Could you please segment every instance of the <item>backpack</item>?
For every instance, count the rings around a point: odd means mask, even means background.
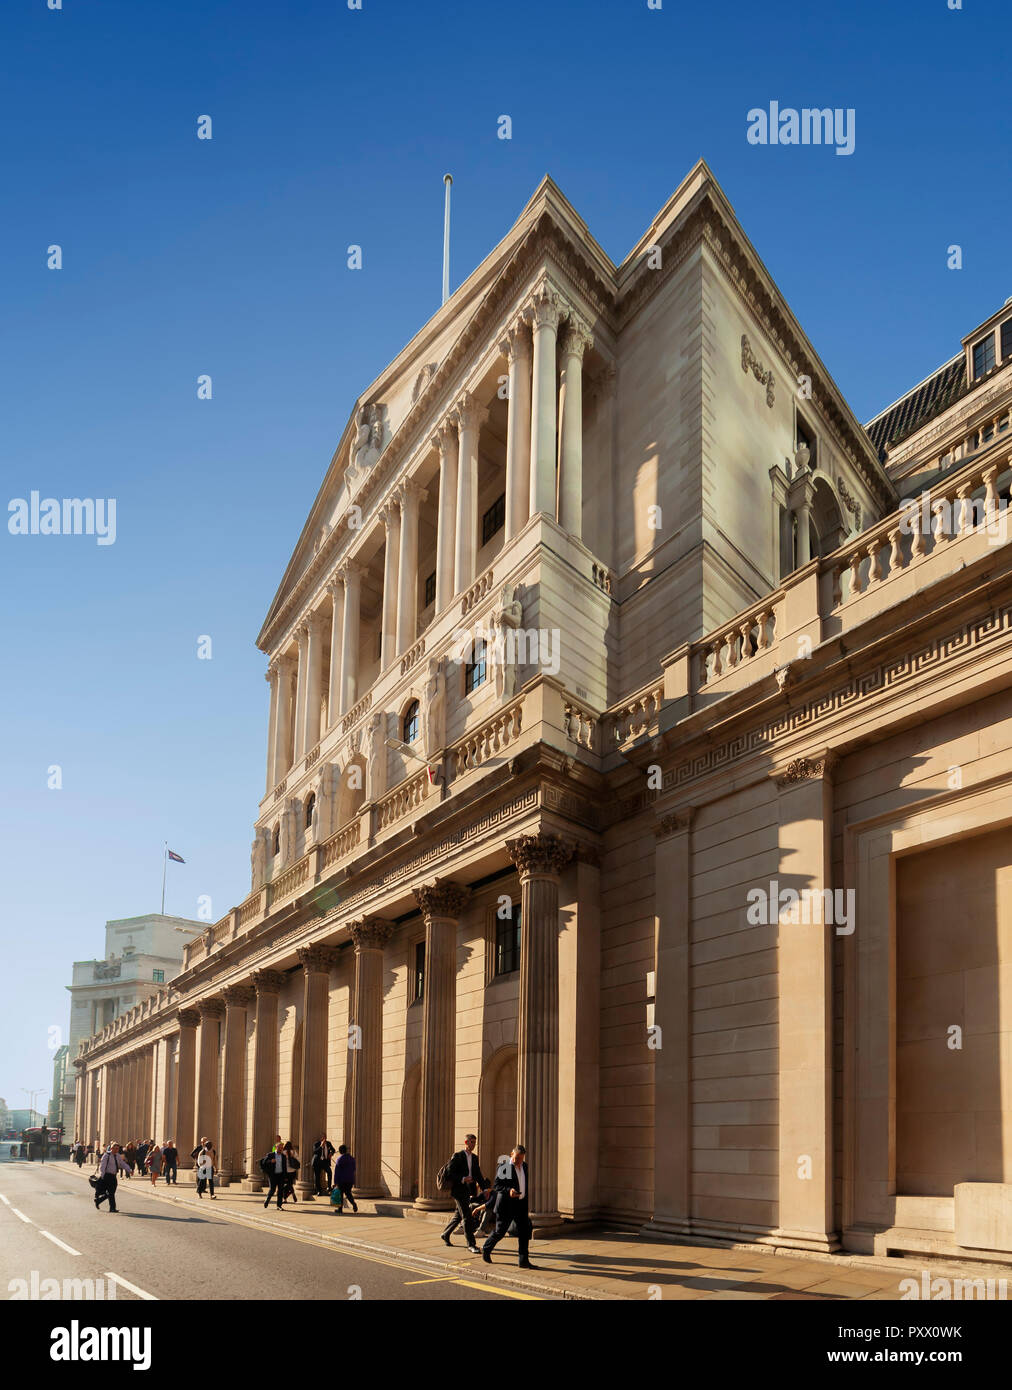
[[[259,1166],[262,1172],[267,1175],[272,1171],[274,1154],[268,1155],[260,1159]]]
[[[438,1190],[451,1190],[454,1184],[453,1176],[450,1170],[453,1162],[453,1154],[450,1158],[437,1172],[436,1177],[436,1185]]]

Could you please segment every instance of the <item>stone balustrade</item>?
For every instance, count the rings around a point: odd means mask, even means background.
[[[336,864],[348,854],[359,844],[361,836],[361,823],[357,817],[345,827],[326,841],[322,847],[320,866],[321,870],[329,868]]]
[[[378,803],[376,809],[376,822],[378,831],[382,831],[405,815],[419,807],[427,796],[431,785],[429,781],[428,770],[426,769],[408,778]]]
[[[450,750],[450,758],[454,776],[459,776],[480,766],[503,751],[518,739],[522,731],[523,711],[522,697],[504,708],[456,743]]]
[[[401,676],[406,675],[421,658],[424,655],[426,646],[424,637],[422,637],[409,649],[401,659],[400,668]]]
[[[750,610],[738,615],[728,624],[692,647],[697,660],[698,684],[702,686],[717,679],[725,672],[765,651],[773,645],[776,627],[776,605],[784,595],[779,591]]]
[[[369,691],[362,699],[358,701],[348,713],[343,717],[341,727],[344,734],[348,733],[372,707],[373,692]]]
[[[466,616],[476,604],[480,602],[492,589],[493,581],[493,572],[490,567],[479,578],[462,596],[461,605],[461,616]]]
[[[564,706],[564,720],[566,736],[578,745],[592,751],[596,749],[596,732],[599,720],[597,716],[584,706],[567,697]]]
[[[638,738],[648,730],[657,718],[664,698],[664,680],[656,681],[635,694],[622,704],[607,711],[603,717],[612,744],[619,746],[632,739]]]

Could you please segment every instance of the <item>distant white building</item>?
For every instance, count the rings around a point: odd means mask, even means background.
[[[65,1135],[73,1136],[75,1123],[75,1086],[77,1071],[73,1064],[82,1040],[101,1030],[106,1024],[156,992],[181,970],[184,945],[208,926],[205,922],[153,913],[131,918],[113,920],[106,922],[105,958],[74,962],[72,984],[67,987],[72,996],[70,1019],[68,1064],[63,1081],[62,1108]]]

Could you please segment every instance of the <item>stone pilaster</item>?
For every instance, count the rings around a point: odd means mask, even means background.
[[[354,705],[358,697],[358,655],[360,632],[361,567],[354,560],[349,560],[342,566],[341,575],[344,586],[344,609],[342,631],[341,692],[341,713],[346,714]]]
[[[218,1075],[219,1029],[225,1010],[220,998],[198,1001],[197,1007],[200,1017],[197,1070],[196,1118],[194,1146],[205,1136],[213,1139],[220,1158],[221,1153],[216,1132],[219,1116],[217,1079]]]
[[[278,1019],[279,997],[285,978],[279,971],[256,970],[251,977],[256,996],[251,1162],[243,1190],[254,1191],[261,1189],[264,1181],[257,1162],[271,1150],[277,1131],[278,1087]]]
[[[469,894],[465,887],[446,880],[412,890],[425,922],[425,952],[420,1099],[421,1121],[419,1194],[415,1204],[420,1210],[443,1210],[453,1205],[449,1195],[436,1187],[434,1175],[455,1149],[455,1141],[456,943],[460,915]]]
[[[327,723],[328,729],[336,724],[340,715],[343,612],[343,582],[336,578],[327,586],[332,605]]]
[[[314,611],[308,615],[306,624],[307,634],[306,685],[304,707],[304,743],[303,754],[309,753],[319,743],[321,732],[322,685],[323,661],[323,622],[322,615]]]
[[[572,855],[572,849],[553,834],[541,833],[506,841],[506,849],[518,871],[521,884],[521,928],[520,1007],[518,1053],[518,1139],[526,1148],[530,1174],[530,1208],[537,1225],[548,1226],[558,1223],[559,1062],[559,879],[561,871]]]
[[[223,1186],[242,1176],[246,1170],[246,1151],[244,1127],[246,1010],[253,998],[254,991],[249,986],[235,985],[224,989],[225,1015],[223,1065],[218,1145],[220,1179]]]
[[[279,779],[275,774],[277,747],[277,735],[280,679],[278,663],[271,662],[265,677],[269,685],[270,696],[266,782],[266,795],[271,792]]]
[[[295,703],[295,727],[293,765],[303,758],[306,752],[306,691],[308,672],[309,625],[303,621],[296,630],[298,654]]]
[[[338,960],[339,952],[332,946],[322,944],[299,947],[296,951],[304,972],[302,1096],[301,1101],[301,1128],[299,1136],[299,1151],[302,1164],[297,1182],[298,1194],[304,1200],[311,1199],[314,1186],[312,1167],[313,1145],[326,1128],[328,1011],[330,972]]]
[[[353,1048],[350,1123],[351,1149],[357,1161],[357,1186],[363,1196],[380,1196],[385,1191],[381,1176],[381,1119],[383,972],[384,949],[394,930],[393,924],[381,918],[366,918],[349,924],[355,950],[355,978],[352,1022],[356,1030],[351,1039]]]
[[[180,1009],[177,1013],[180,1028],[177,1061],[176,1102],[172,1137],[179,1152],[179,1168],[192,1166],[190,1153],[196,1141],[194,1134],[195,1104],[196,1029],[201,1017],[195,1009]]]
[[[593,1218],[598,1208],[600,1049],[601,894],[599,858],[592,849],[580,849],[563,869],[560,880],[560,922],[566,925],[559,935],[560,1038],[566,1042],[560,1048],[559,1071],[559,1164],[558,1197],[560,1213],[569,1220],[585,1222]]]
[[[509,330],[501,348],[507,361],[508,377],[508,392],[505,541],[509,542],[528,521],[530,498],[531,434],[531,335],[525,320],[521,318]]]
[[[451,421],[445,421],[440,425],[431,441],[439,454],[439,491],[436,564],[436,591],[435,610],[437,614],[443,611],[454,595],[455,536],[458,472],[458,435]]]
[[[278,692],[279,704],[276,725],[276,737],[273,773],[275,785],[283,779],[290,769],[293,759],[293,726],[292,722],[293,702],[292,686],[293,682],[292,658],[286,653],[278,660]]]

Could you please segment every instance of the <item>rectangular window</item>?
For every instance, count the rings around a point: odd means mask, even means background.
[[[435,602],[436,584],[436,575],[434,570],[425,580],[424,593],[424,600],[423,607],[427,607]]]
[[[520,968],[521,907],[519,903],[514,903],[507,917],[500,916],[498,910],[496,915],[495,962],[494,975],[498,976],[512,973]]]
[[[486,544],[498,531],[504,527],[505,517],[505,492],[492,505],[486,512],[482,519],[482,545]]]
[[[152,980],[156,983],[164,983],[164,970],[160,969],[154,969],[152,973]]]
[[[484,641],[479,639],[474,643],[473,654],[473,660],[466,665],[465,672],[465,692],[467,695],[484,682],[486,675],[486,651]]]
[[[1001,351],[1002,361],[1012,356],[1012,318],[1011,318],[1002,323],[1000,331]]]
[[[973,347],[973,369],[974,379],[979,379],[994,367],[995,362],[994,355],[994,337],[993,332]]]
[[[423,999],[424,987],[425,943],[424,940],[415,944],[413,1002]]]

